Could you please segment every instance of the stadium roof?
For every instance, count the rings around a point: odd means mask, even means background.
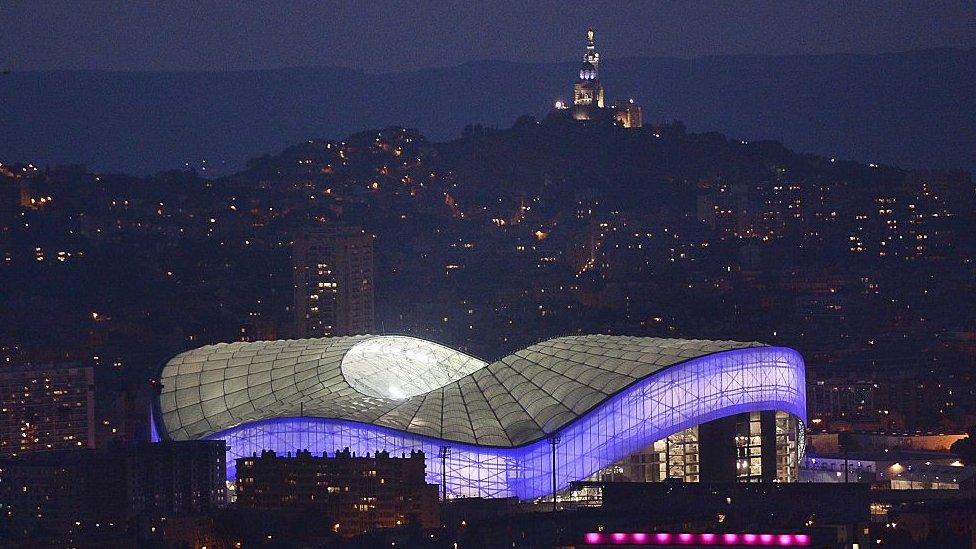
[[[161,375],[162,390],[159,400],[162,422],[171,440],[198,439],[251,421],[300,416],[356,421],[433,438],[485,446],[514,447],[537,441],[556,431],[634,383],[672,365],[707,355],[743,348],[762,347],[761,343],[592,335],[562,337],[535,344],[490,364],[439,344],[407,336],[366,336],[359,336],[210,345],[178,355],[168,362]]]

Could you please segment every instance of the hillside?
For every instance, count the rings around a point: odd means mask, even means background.
[[[311,138],[340,135],[391,125],[417,128],[434,141],[455,137],[467,124],[507,127],[520,115],[544,116],[553,99],[569,95],[576,63],[540,65],[487,61],[446,68],[387,74],[371,74],[329,67],[241,72],[199,73],[67,72],[7,74],[0,76],[0,162],[83,163],[98,171],[145,173],[187,166],[227,175],[241,168],[246,159]],[[692,131],[719,131],[741,140],[775,139],[791,148],[829,156],[915,168],[976,168],[976,50],[927,50],[884,55],[760,56],[721,56],[687,60],[670,58],[608,59],[602,66],[602,77],[611,98],[637,97],[645,108],[645,120],[658,123],[679,119]]]

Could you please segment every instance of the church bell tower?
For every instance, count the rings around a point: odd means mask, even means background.
[[[593,28],[588,28],[586,35],[586,43],[583,55],[583,62],[573,89],[573,101],[571,105],[558,100],[549,116],[555,119],[572,119],[578,121],[591,121],[616,125],[625,128],[639,128],[643,126],[642,109],[632,98],[623,104],[605,105],[604,90],[599,77],[600,55],[596,50]]]
[[[593,28],[588,28],[586,44],[583,56],[583,64],[579,71],[579,79],[574,86],[574,118],[581,120],[586,120],[594,117],[593,109],[602,109],[604,105],[604,90],[599,80],[599,55],[595,47]]]

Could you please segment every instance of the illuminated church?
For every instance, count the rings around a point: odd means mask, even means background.
[[[595,46],[593,28],[587,30],[587,41],[583,56],[583,63],[579,71],[579,78],[574,86],[573,101],[572,105],[557,101],[551,115],[555,117],[568,117],[580,121],[602,121],[611,122],[627,128],[638,128],[642,126],[642,115],[640,107],[631,99],[622,106],[606,106],[604,89],[599,79],[599,69],[600,57]]]

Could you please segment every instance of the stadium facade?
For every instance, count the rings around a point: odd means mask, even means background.
[[[544,341],[490,363],[435,343],[413,337],[369,335],[265,342],[240,342],[207,346],[178,355],[165,365],[160,378],[161,390],[154,412],[157,437],[170,440],[225,439],[229,445],[228,478],[234,478],[233,460],[269,449],[281,454],[303,450],[331,453],[346,448],[360,455],[383,450],[395,454],[421,450],[427,455],[427,481],[443,485],[447,497],[516,497],[530,500],[563,491],[574,481],[617,475],[648,480],[678,477],[688,480],[715,480],[728,473],[731,480],[793,480],[803,450],[802,425],[806,420],[804,364],[797,351],[754,343],[594,335],[563,337]]]

